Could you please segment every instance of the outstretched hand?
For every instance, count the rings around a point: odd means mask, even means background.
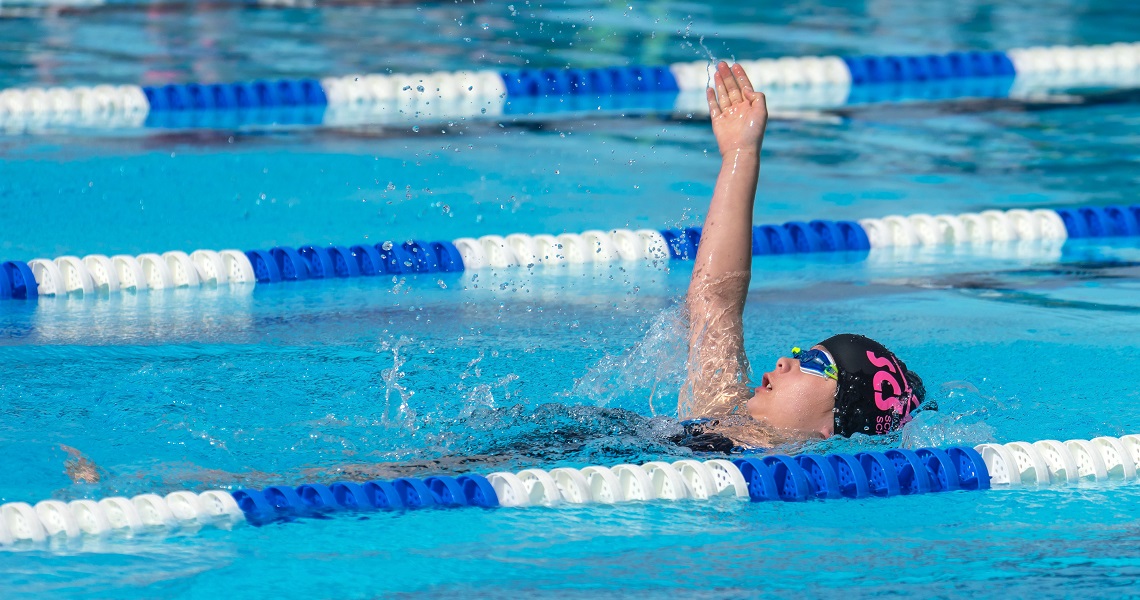
[[[69,458],[65,460],[65,474],[75,483],[97,483],[101,480],[101,476],[99,467],[77,449],[68,445],[60,444],[60,449],[67,453]]]
[[[758,153],[762,143],[768,115],[764,93],[754,91],[753,87],[743,68],[739,64],[735,64],[730,68],[726,62],[722,61],[718,63],[714,81],[715,89],[709,87],[706,91],[713,131],[722,157],[729,157],[741,151],[753,151]]]

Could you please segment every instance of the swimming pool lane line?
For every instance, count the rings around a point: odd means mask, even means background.
[[[473,474],[325,485],[271,486],[263,489],[215,490],[199,493],[180,491],[161,496],[155,494],[65,502],[49,499],[35,504],[13,502],[0,505],[0,545],[46,542],[50,538],[197,528],[205,526],[232,527],[244,523],[259,525],[341,512],[399,511],[431,508],[560,506],[661,500],[684,501],[726,497],[747,498],[753,502],[855,499],[965,490],[1008,489],[1078,482],[1135,481],[1140,467],[1140,434],[1117,437],[982,444],[975,447],[896,449],[853,454],[741,456],[729,459],[654,461],[640,465],[588,466],[583,468],[527,469],[514,473]]]
[[[747,498],[754,502],[891,496],[988,487],[987,467],[979,454],[970,448],[898,450],[854,454],[747,457],[703,460],[655,461],[643,465],[589,466],[584,468],[526,469],[517,473],[501,472],[483,475],[439,476],[359,483],[339,482],[331,485],[271,486],[263,489],[213,490],[197,494],[184,490],[161,496],[154,494],[65,502],[50,499],[34,504],[15,502],[0,505],[0,546],[23,542],[42,543],[53,537],[74,538],[82,536],[219,526],[227,529],[244,522],[257,525],[340,512],[397,511],[433,508],[551,506],[661,500],[705,500],[720,496]]]
[[[263,283],[370,276],[393,276],[499,268],[527,268],[549,265],[695,259],[701,236],[701,228],[657,230],[591,230],[578,234],[515,234],[430,242],[421,240],[345,246],[280,246],[269,249],[151,253],[131,255],[40,258],[27,262],[9,261],[0,264],[0,298],[29,299],[44,296],[80,295],[173,288]],[[793,221],[777,225],[753,226],[752,256],[830,252],[877,252],[893,248],[966,247],[994,251],[1014,242],[1062,243],[1067,239],[1127,237],[1140,236],[1140,205],[1063,209],[1014,209],[938,215],[920,214],[854,221]]]
[[[590,113],[608,109],[689,114],[708,112],[703,92],[710,79],[709,60],[664,65],[575,69],[467,70],[463,71],[348,75],[339,77],[268,80],[230,83],[180,83],[161,86],[113,85],[13,88],[0,91],[0,130],[20,132],[72,126],[111,129],[150,127],[169,128],[228,128],[259,124],[340,126],[369,123],[409,123],[518,115]],[[1140,86],[1140,42],[1095,46],[1060,46],[994,51],[915,55],[791,57],[740,62],[750,73],[756,87],[768,93],[770,110],[830,109],[854,104],[915,99],[933,100],[972,97],[1032,97],[1056,88],[1088,86]]]

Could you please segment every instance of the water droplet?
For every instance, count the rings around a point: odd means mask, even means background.
[[[417,132],[418,133],[420,128],[419,127],[418,125],[412,127],[413,132]]]

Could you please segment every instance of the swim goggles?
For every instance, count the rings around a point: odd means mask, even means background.
[[[836,366],[832,362],[827,353],[818,349],[803,350],[798,347],[792,347],[792,358],[797,359],[800,364],[800,370],[805,373],[824,378],[828,378],[838,380],[838,371]]]

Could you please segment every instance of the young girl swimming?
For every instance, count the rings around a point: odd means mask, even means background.
[[[748,386],[748,362],[743,349],[743,310],[751,274],[752,219],[767,112],[764,95],[754,90],[742,67],[718,64],[714,88],[707,91],[712,126],[723,161],[705,223],[687,298],[690,326],[688,375],[680,396],[678,418],[705,417],[698,423],[690,423],[675,441],[694,450],[729,452],[734,446],[767,447],[790,441],[862,433],[872,435],[890,433],[906,422],[925,395],[921,379],[890,351],[870,338],[851,334],[836,335],[806,350],[794,348],[791,357],[780,358],[755,389]],[[403,463],[344,465],[327,470],[331,479],[364,480],[396,474],[445,471],[458,472],[504,460],[503,456],[478,456]],[[67,446],[66,472],[74,482],[98,483],[104,476],[102,469],[78,451]],[[232,474],[205,469],[194,477],[217,482],[263,480],[270,476],[263,473]]]
[[[751,275],[752,221],[763,140],[768,116],[764,94],[755,90],[741,66],[720,62],[707,96],[712,128],[723,160],[704,225],[686,302],[690,325],[688,374],[679,399],[678,418],[703,417],[698,423],[689,425],[679,443],[696,449],[726,451],[734,446],[767,447],[784,442],[858,433],[878,436],[898,429],[922,401],[925,393],[921,379],[890,351],[874,340],[855,334],[839,334],[805,350],[794,346],[791,356],[778,359],[773,370],[763,374],[759,387],[750,388],[743,336],[743,311]]]

